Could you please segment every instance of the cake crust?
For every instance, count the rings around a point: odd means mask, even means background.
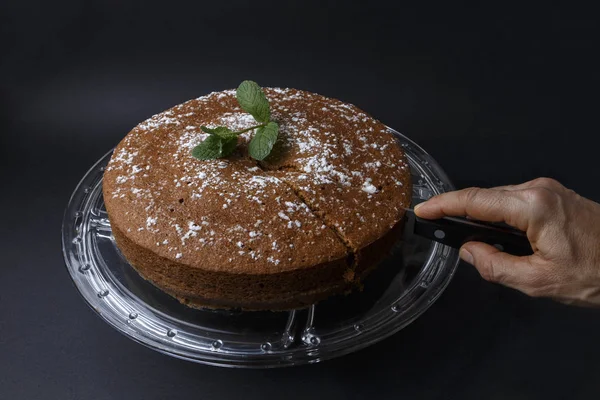
[[[386,127],[354,106],[312,93],[292,89],[264,88],[271,105],[272,118],[280,124],[280,137],[271,155],[260,164],[246,155],[251,132],[241,135],[236,153],[225,159],[199,161],[190,156],[191,149],[207,137],[199,127],[224,125],[234,129],[245,129],[256,122],[236,104],[235,91],[218,92],[178,105],[139,124],[119,143],[104,173],[103,188],[105,203],[117,245],[127,259],[140,274],[161,289],[188,305],[222,308],[267,309],[278,310],[304,307],[334,294],[350,290],[360,282],[389,249],[397,237],[405,208],[410,205],[411,185],[409,168],[400,146]]]

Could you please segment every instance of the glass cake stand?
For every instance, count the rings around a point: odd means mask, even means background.
[[[197,310],[186,307],[141,278],[120,253],[114,242],[102,195],[102,174],[111,154],[111,150],[89,170],[77,186],[68,204],[62,225],[62,246],[67,269],[76,287],[90,307],[111,326],[135,341],[170,356],[215,366],[265,368],[313,363],[350,353],[375,343],[395,333],[416,319],[438,298],[450,281],[458,264],[458,253],[455,249],[412,235],[408,225],[388,257],[365,281],[363,291],[331,298],[307,309],[284,312],[256,312]],[[409,160],[413,182],[413,205],[439,193],[454,189],[446,175],[431,156],[405,136],[394,131]]]

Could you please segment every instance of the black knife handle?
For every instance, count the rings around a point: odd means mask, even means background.
[[[446,217],[435,220],[427,220],[415,216],[414,221],[414,230],[415,234],[425,237],[431,240],[436,241],[454,248],[459,248],[465,243],[471,241],[476,241],[490,244],[507,253],[519,256],[532,255],[533,251],[525,233],[519,230],[464,218]]]

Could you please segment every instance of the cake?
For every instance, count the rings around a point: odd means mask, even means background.
[[[405,208],[410,205],[411,191],[410,171],[403,151],[389,128],[352,105],[313,93],[293,89],[263,88],[270,105],[272,118],[280,125],[279,137],[270,155],[260,162],[249,157],[247,146],[253,131],[240,135],[236,151],[224,159],[200,160],[191,157],[191,150],[208,136],[199,127],[221,125],[240,130],[257,124],[252,117],[238,106],[234,89],[216,92],[184,103],[154,116],[136,126],[116,147],[103,176],[103,195],[115,241],[122,254],[141,276],[190,307],[237,308],[252,310],[282,310],[302,308],[336,294],[346,293],[359,286],[361,282],[387,253],[398,238]]]

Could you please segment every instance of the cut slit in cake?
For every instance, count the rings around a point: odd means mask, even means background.
[[[279,138],[271,154],[263,162],[248,158],[247,147],[252,131],[240,135],[235,152],[225,159],[197,160],[189,152],[206,137],[199,126],[226,126],[237,131],[257,124],[252,117],[239,108],[234,91],[218,92],[178,105],[139,124],[118,145],[104,173],[103,192],[107,210],[116,242],[123,254],[140,275],[185,304],[196,307],[284,310],[304,307],[335,294],[346,292],[357,286],[389,250],[398,236],[405,207],[410,205],[411,192],[410,171],[402,150],[391,132],[382,124],[352,105],[311,93],[292,89],[264,88],[271,106],[272,117],[280,126]]]

